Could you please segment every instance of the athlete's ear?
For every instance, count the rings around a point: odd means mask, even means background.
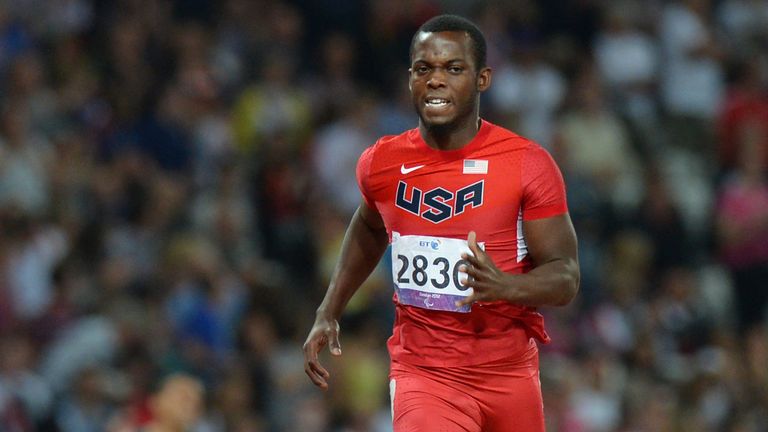
[[[489,88],[491,84],[492,71],[490,67],[483,67],[479,72],[477,76],[477,91],[483,92]]]
[[[408,85],[409,91],[412,91],[412,85],[411,80],[412,68],[408,68]]]

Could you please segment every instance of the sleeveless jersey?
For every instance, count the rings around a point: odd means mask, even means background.
[[[357,168],[357,180],[366,204],[381,213],[391,244],[396,313],[393,333],[387,342],[392,361],[429,366],[461,366],[485,363],[518,355],[526,351],[531,336],[546,344],[549,340],[541,315],[532,307],[521,306],[502,301],[472,304],[471,309],[457,310],[453,304],[457,298],[469,294],[459,281],[465,274],[458,272],[461,251],[468,250],[466,243],[468,232],[475,230],[478,241],[500,270],[514,274],[526,273],[532,268],[522,227],[524,221],[555,216],[567,212],[564,183],[560,171],[551,157],[542,147],[501,127],[482,120],[477,136],[461,149],[444,151],[431,148],[424,142],[416,128],[399,135],[383,137],[361,155]]]

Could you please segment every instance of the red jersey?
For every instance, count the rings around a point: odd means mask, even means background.
[[[383,137],[363,153],[357,165],[357,178],[365,203],[381,214],[394,250],[395,243],[402,244],[393,255],[393,276],[395,284],[396,321],[388,346],[392,361],[429,366],[459,366],[481,364],[517,355],[527,350],[530,336],[545,343],[550,340],[544,329],[543,317],[532,307],[521,306],[502,301],[473,304],[471,310],[453,311],[429,309],[440,299],[442,290],[460,294],[462,287],[458,282],[456,252],[446,252],[444,258],[439,251],[467,238],[469,231],[475,231],[487,254],[503,272],[515,274],[525,273],[532,269],[522,228],[523,221],[549,217],[567,212],[564,183],[560,172],[550,155],[540,146],[501,127],[483,121],[475,138],[461,149],[444,151],[431,148],[423,140],[417,128],[396,136]],[[421,248],[433,254],[408,251]]]

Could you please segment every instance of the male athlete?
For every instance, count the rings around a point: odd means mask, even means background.
[[[410,54],[409,85],[420,126],[397,136],[385,136],[364,152],[358,163],[357,176],[363,199],[347,230],[336,270],[304,346],[305,370],[314,384],[326,390],[330,374],[318,361],[318,352],[327,344],[334,355],[341,355],[338,320],[349,299],[378,263],[388,244],[392,250],[396,319],[388,347],[391,356],[390,387],[395,432],[442,431],[501,432],[545,431],[536,341],[546,343],[549,339],[536,306],[566,305],[575,297],[579,282],[576,237],[567,210],[563,179],[551,156],[537,144],[479,118],[479,97],[491,84],[491,69],[487,67],[485,38],[474,24],[458,16],[444,15],[429,20],[414,35]]]

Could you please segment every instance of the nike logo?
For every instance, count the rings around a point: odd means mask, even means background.
[[[412,172],[424,167],[426,165],[419,165],[408,168],[403,164],[401,166],[400,172],[401,170],[401,174],[405,174],[404,175]]]

